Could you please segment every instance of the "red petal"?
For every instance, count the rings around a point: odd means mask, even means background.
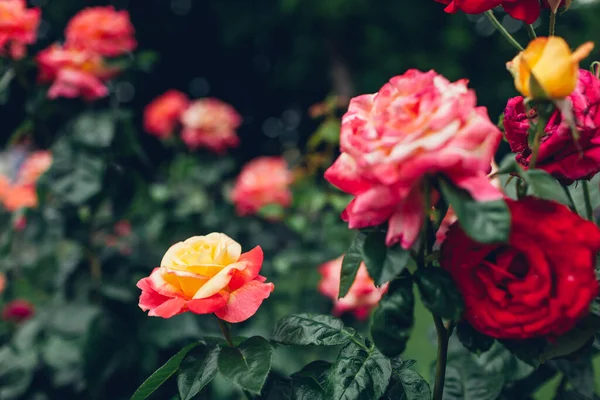
[[[506,12],[512,17],[518,20],[524,21],[525,23],[530,24],[534,23],[540,15],[540,5],[539,0],[519,0],[521,1],[510,2],[504,1],[502,5]]]
[[[262,283],[255,280],[246,284],[237,290],[231,293],[227,305],[214,313],[216,316],[221,319],[231,323],[236,323],[244,321],[254,315],[262,303],[264,299],[268,298],[270,294],[274,289],[273,283]]]
[[[229,289],[233,291],[237,290],[246,283],[255,279],[260,271],[264,259],[264,255],[261,247],[258,246],[248,252],[241,254],[238,262],[246,262],[246,268],[242,270],[235,270],[229,284]]]
[[[224,296],[227,292],[222,291],[225,294],[221,294],[221,292],[206,298],[189,300],[186,304],[190,311],[197,314],[207,314],[212,313],[226,306],[228,296]]]

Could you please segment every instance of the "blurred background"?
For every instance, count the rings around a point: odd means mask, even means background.
[[[213,319],[183,314],[167,321],[146,317],[137,306],[136,281],[150,272],[170,244],[196,234],[221,230],[241,242],[245,250],[260,243],[266,254],[263,272],[278,288],[252,320],[235,327],[235,335],[268,334],[277,318],[293,312],[330,312],[331,302],[316,292],[319,265],[342,254],[353,235],[338,217],[348,198],[323,181],[322,172],[335,154],[337,125],[311,116],[308,109],[332,95],[346,98],[376,91],[390,78],[412,68],[437,71],[451,80],[468,78],[480,105],[488,107],[491,119],[496,122],[508,99],[517,94],[504,64],[516,54],[484,16],[445,15],[443,5],[431,0],[124,0],[106,1],[36,0],[28,3],[43,7],[38,42],[30,48],[30,55],[61,39],[66,22],[84,7],[110,4],[129,11],[138,42],[133,68],[110,83],[111,97],[84,106],[77,100],[42,101],[46,91],[37,93],[34,63],[23,69],[20,81],[0,96],[1,139],[6,145],[25,129],[39,149],[51,148],[70,117],[84,110],[127,110],[128,122],[122,128],[144,150],[122,150],[129,145],[115,139],[102,181],[102,192],[82,204],[49,203],[27,213],[27,229],[13,237],[2,236],[2,270],[9,276],[5,300],[25,297],[36,305],[36,317],[23,326],[0,325],[0,399],[128,399],[138,384],[187,342],[202,335],[219,335]],[[238,133],[242,144],[223,158],[204,152],[190,153],[174,145],[166,145],[142,130],[143,109],[152,99],[170,89],[183,90],[190,98],[215,97],[231,104],[244,118]],[[263,216],[237,218],[226,193],[240,168],[256,156],[284,154],[292,167],[304,171],[294,190],[294,204],[278,225]],[[571,10],[557,22],[557,32],[574,47],[587,40],[599,41],[600,1],[575,0]],[[405,357],[418,360],[415,368],[428,379],[435,352],[430,336],[430,315],[419,305],[416,312],[416,326]],[[295,349],[278,349],[273,368],[282,373],[291,374],[309,361],[331,355]],[[201,398],[237,399],[241,394],[219,378]],[[497,17],[524,44],[528,37],[520,23],[497,9]],[[114,238],[117,222],[125,220],[132,226],[119,246],[107,246],[106,236]],[[155,396],[168,399],[176,390],[174,381]],[[345,315],[344,321],[364,331],[367,325]],[[535,25],[540,35],[547,31],[546,17]],[[4,227],[14,226],[14,215],[3,215]],[[327,121],[336,121],[344,110],[341,106]],[[537,398],[550,399],[544,391]],[[599,59],[597,49],[591,59]]]

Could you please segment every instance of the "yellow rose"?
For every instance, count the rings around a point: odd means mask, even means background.
[[[593,42],[587,42],[572,52],[565,40],[559,37],[554,36],[550,37],[540,37],[530,42],[526,49],[518,54],[511,62],[507,63],[507,68],[513,76],[517,90],[525,97],[541,99],[559,99],[569,96],[575,89],[578,77],[579,63],[590,54],[594,47]]]
[[[273,283],[265,283],[266,278],[259,275],[263,260],[263,252],[259,246],[248,252],[242,254],[241,245],[223,233],[212,233],[205,236],[196,236],[171,246],[162,259],[160,267],[154,269],[150,276],[139,281],[137,285],[142,291],[139,304],[144,311],[149,310],[149,315],[169,318],[177,314],[188,311],[200,314],[214,313],[217,317],[229,322],[240,322],[252,316],[274,289]]]

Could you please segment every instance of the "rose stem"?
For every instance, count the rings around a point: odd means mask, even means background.
[[[593,208],[591,202],[589,187],[588,181],[584,180],[582,180],[582,184],[585,203],[586,213],[587,219],[593,221]]]
[[[570,191],[569,190],[567,186],[563,185],[562,186],[564,191],[566,195],[569,200],[569,206],[570,208],[574,213],[578,214],[578,212],[576,209],[574,201]]]
[[[231,347],[235,347],[232,341],[229,327],[226,322],[222,321],[221,319],[217,318],[217,321],[221,332],[223,336],[227,342]]]
[[[536,39],[537,37],[534,27],[530,24],[526,24],[525,27],[530,38],[532,40]]]
[[[437,333],[438,342],[437,347],[437,357],[435,377],[435,382],[433,400],[441,400],[443,396],[446,370],[448,346],[449,334],[450,330],[445,328],[442,319],[438,316],[432,313]],[[431,267],[429,262],[426,262],[427,258],[431,253],[433,244],[428,239],[430,229],[432,222],[430,217],[431,209],[431,184],[427,176],[424,181],[424,185],[423,189],[424,193],[425,221],[423,240],[421,247],[425,251],[421,251],[422,256],[419,261],[420,263],[419,268]]]
[[[554,36],[555,34],[555,29],[557,13],[551,12],[549,26],[549,36]]]
[[[444,385],[445,381],[449,336],[441,318],[433,314],[433,318],[437,333],[437,356],[433,400],[441,400],[443,397]]]
[[[547,122],[546,117],[543,113],[538,111],[538,116],[537,127],[533,142],[532,149],[532,153],[528,168],[531,169],[535,169],[539,152],[540,144],[542,135],[544,134]]]
[[[519,51],[523,51],[523,48],[516,40],[504,27],[496,18],[491,10],[489,10],[484,13],[491,22],[498,30],[509,42],[513,46]]]

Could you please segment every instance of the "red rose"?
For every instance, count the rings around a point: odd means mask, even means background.
[[[444,9],[448,13],[455,13],[459,11],[469,14],[479,14],[492,9],[498,6],[502,6],[507,13],[512,17],[530,24],[536,21],[540,14],[541,7],[539,0],[435,0],[448,6]]]
[[[2,316],[3,320],[8,321],[21,322],[33,316],[34,314],[34,306],[29,302],[25,300],[17,299],[6,304],[2,312]]]
[[[537,161],[537,167],[550,173],[563,183],[568,184],[580,179],[591,179],[600,169],[600,80],[588,71],[580,70],[576,89],[568,98],[572,105],[577,127],[580,137],[577,147],[575,143],[568,123],[564,121],[561,114],[558,110],[554,112],[545,129],[545,135],[542,140]],[[509,100],[504,113],[504,126],[507,139],[513,152],[517,153],[517,161],[524,166],[528,166],[531,155],[531,150],[528,145],[528,130],[530,125],[525,110],[523,97],[516,97]],[[534,113],[529,116],[534,117]]]
[[[457,223],[451,227],[441,248],[441,264],[452,276],[465,300],[465,319],[478,330],[492,337],[503,339],[517,339],[561,335],[574,327],[578,319],[587,313],[591,302],[598,293],[598,285],[595,275],[595,260],[600,247],[600,229],[593,223],[581,218],[566,207],[557,203],[530,197],[517,201],[506,199],[512,215],[512,225],[508,244],[480,244],[469,238]]]

